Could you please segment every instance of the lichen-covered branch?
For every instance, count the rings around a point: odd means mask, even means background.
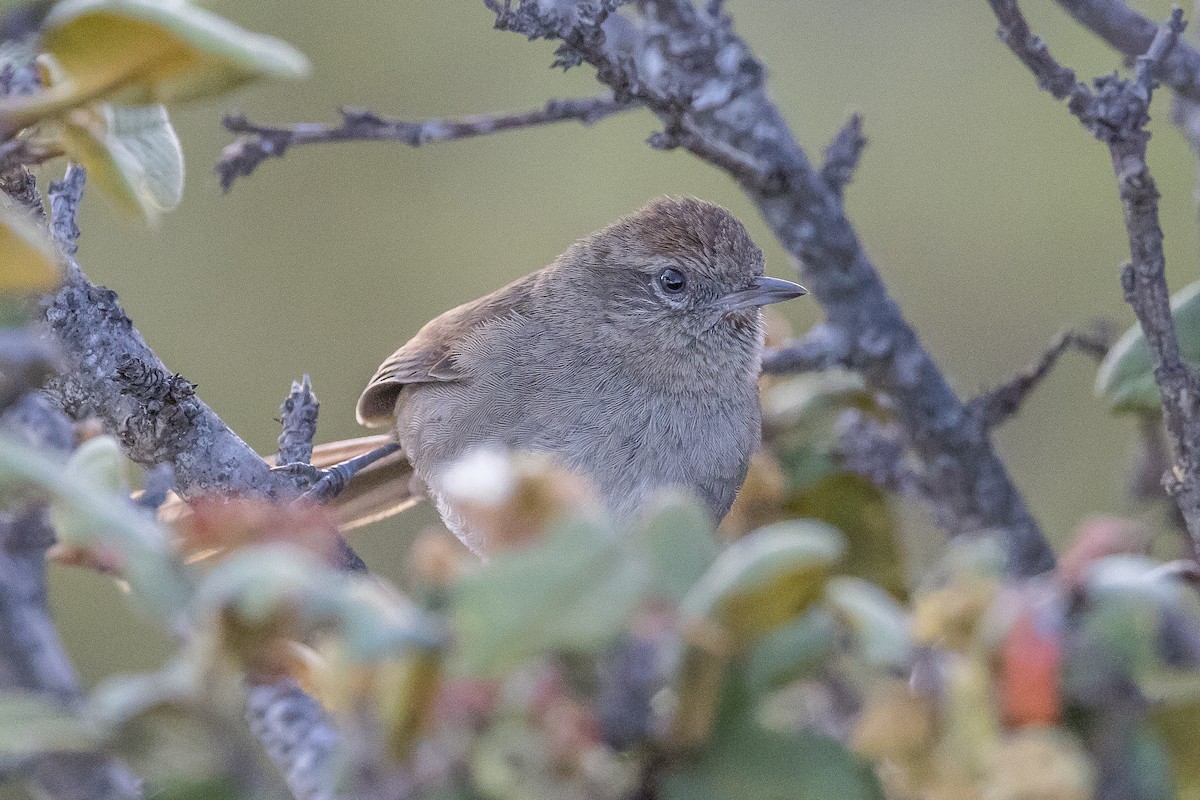
[[[1090,133],[1108,146],[1117,180],[1132,260],[1121,268],[1120,278],[1126,300],[1132,306],[1149,346],[1175,462],[1169,474],[1167,489],[1176,497],[1196,554],[1200,554],[1200,377],[1183,362],[1171,312],[1161,231],[1158,216],[1158,193],[1146,162],[1148,110],[1157,73],[1177,44],[1184,25],[1181,9],[1176,8],[1169,23],[1161,28],[1138,61],[1133,80],[1123,80],[1114,75],[1098,78],[1093,90],[1077,82],[1067,92],[1054,91],[1056,97],[1068,97],[1068,107]],[[988,0],[999,22],[999,37],[1034,74],[1043,89],[1066,83],[1062,76],[1075,74],[1055,61],[1042,41],[1032,34],[1015,0]]]
[[[17,512],[0,512],[0,689],[34,692],[48,697],[70,709],[82,702],[80,681],[63,649],[48,608],[46,576],[46,551],[55,541],[45,504],[32,504]],[[25,775],[37,795],[64,800],[130,800],[141,796],[140,782],[122,766],[102,755],[81,753],[42,756],[29,765]],[[68,420],[41,395],[31,391],[0,418],[0,431],[32,448],[66,453],[73,445],[73,430]]]
[[[834,192],[841,196],[845,188],[849,184],[867,141],[863,133],[861,116],[854,113],[826,148],[821,173],[825,181]]]
[[[589,63],[618,100],[634,100],[658,115],[665,128],[650,140],[658,148],[683,148],[729,173],[754,201],[778,239],[799,262],[802,279],[826,313],[826,324],[850,345],[846,364],[862,371],[871,388],[888,395],[925,479],[926,497],[953,533],[989,528],[1007,532],[1012,571],[1025,574],[1039,573],[1054,564],[1052,552],[991,444],[987,427],[971,414],[954,392],[887,290],[845,214],[840,194],[841,177],[832,179],[811,163],[769,96],[763,65],[734,30],[732,20],[717,1],[698,8],[686,0],[643,0],[629,7],[612,0],[575,3],[568,12],[529,0],[517,3],[486,0],[501,30],[562,42],[556,57],[562,66]]]
[[[280,420],[282,429],[278,439],[279,450],[276,460],[277,466],[295,463],[310,463],[319,410],[319,402],[313,390],[309,375],[305,373],[300,381],[293,381],[289,395],[280,407]]]
[[[124,313],[114,292],[92,284],[68,255],[69,277],[61,290],[45,302],[44,313],[50,339],[60,354],[61,372],[50,384],[50,395],[72,418],[96,417],[116,436],[131,459],[150,468],[163,463],[171,465],[177,490],[186,497],[210,493],[256,495],[279,501],[295,499],[300,491],[285,474],[275,472],[196,395],[192,384],[176,374],[170,374]],[[252,699],[251,717],[266,748],[292,786],[330,786],[328,755],[336,736],[316,703],[294,687],[273,693],[274,705]],[[65,253],[73,252],[79,232],[75,220],[84,181],[83,170],[71,164],[64,179],[50,185],[51,230]],[[295,737],[300,725],[308,727],[302,737],[316,749],[280,749],[274,744],[281,736]],[[353,568],[363,563],[344,541],[340,544],[346,564]],[[322,800],[333,796],[330,790],[304,793],[304,800]],[[287,732],[271,728],[275,723],[287,725]],[[316,757],[321,747],[325,757]]]
[[[72,260],[65,286],[45,302],[44,317],[62,360],[62,373],[50,385],[51,394],[72,418],[96,417],[117,437],[130,459],[149,467],[166,461],[172,464],[179,490],[186,496],[231,491],[261,495],[271,499],[286,499],[295,493],[286,477],[272,474],[265,462],[195,395],[192,385],[168,370],[143,340],[112,291],[92,284]],[[73,242],[78,233],[61,233],[74,230],[74,212],[82,186],[82,170],[72,164],[64,180],[51,185],[52,228],[60,242]]]
[[[1159,25],[1131,8],[1122,0],[1058,0],[1056,1],[1078,21],[1117,50],[1131,58],[1147,53],[1159,29]],[[1179,93],[1196,100],[1200,100],[1200,51],[1185,42],[1179,41],[1174,44],[1171,50],[1158,64],[1156,77]]]
[[[313,123],[274,127],[257,125],[240,115],[229,115],[224,120],[225,128],[239,136],[226,147],[216,168],[223,188],[228,191],[238,176],[249,176],[265,159],[282,156],[292,147],[311,144],[353,141],[392,141],[415,147],[430,143],[456,140],[565,121],[577,121],[588,126],[611,115],[636,107],[629,103],[616,100],[610,95],[591,98],[551,100],[541,109],[503,114],[469,116],[458,120],[434,119],[416,122],[385,118],[365,109],[339,109],[343,120],[337,125]]]

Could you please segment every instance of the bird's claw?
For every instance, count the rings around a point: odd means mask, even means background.
[[[294,462],[286,464],[272,467],[270,471],[285,474],[302,479],[310,487],[319,482],[325,475],[327,470],[315,466],[305,462]]]

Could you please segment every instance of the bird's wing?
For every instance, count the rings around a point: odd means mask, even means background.
[[[446,312],[428,323],[412,338],[381,364],[358,400],[356,414],[359,423],[368,427],[386,427],[394,424],[396,402],[403,388],[410,384],[457,381],[464,377],[458,368],[455,360],[461,348],[477,328],[513,313],[520,313],[528,304],[532,288],[542,272],[535,272],[483,297]]]

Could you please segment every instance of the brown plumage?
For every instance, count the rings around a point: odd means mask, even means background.
[[[449,527],[473,548],[481,546],[438,486],[445,468],[477,447],[543,452],[592,481],[608,508],[620,519],[631,518],[654,492],[673,486],[699,495],[717,520],[729,509],[760,436],[756,381],[763,347],[760,306],[804,293],[794,284],[762,277],[762,256],[741,224],[723,209],[696,199],[667,199],[653,202],[635,214],[577,242],[549,266],[433,319],[380,366],[357,403],[357,420],[370,427],[394,427],[400,444]]]
[[[699,200],[664,198],[575,243],[551,264],[485,296],[437,316],[381,364],[359,399],[356,418],[367,427],[390,427],[393,433],[316,447],[312,463],[327,467],[397,439],[403,450],[360,472],[332,504],[346,528],[392,515],[427,495],[433,499],[448,527],[477,551],[484,544],[441,490],[444,469],[479,447],[543,453],[589,481],[617,521],[632,519],[654,494],[671,487],[687,490],[703,501],[716,521],[723,517],[732,503],[761,435],[757,387],[763,336],[761,306],[804,294],[799,285],[763,276],[763,256],[741,224],[722,208]]]

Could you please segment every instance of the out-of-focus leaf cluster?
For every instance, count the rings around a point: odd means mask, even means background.
[[[305,57],[281,40],[244,30],[221,16],[184,0],[62,0],[49,6],[36,29],[28,31],[24,40],[0,45],[0,69],[8,76],[9,92],[0,99],[0,141],[11,143],[21,138],[38,144],[39,153],[61,153],[87,168],[95,185],[127,213],[150,222],[180,203],[184,182],[183,155],[165,105],[211,97],[263,77],[299,78],[309,71]],[[37,76],[16,88],[11,78],[25,71]],[[3,286],[18,279],[6,277]],[[28,18],[28,9],[17,10]]]
[[[126,582],[134,600],[180,636],[180,653],[158,673],[117,679],[97,689],[79,716],[28,694],[0,697],[0,766],[17,767],[40,752],[102,749],[122,756],[166,793],[220,785],[228,797],[265,797],[278,781],[247,736],[241,716],[243,682],[294,678],[324,704],[340,727],[340,782],[348,793],[381,771],[400,773],[419,798],[631,797],[649,787],[661,798],[1091,797],[1102,780],[1123,780],[1142,797],[1187,798],[1200,790],[1192,731],[1200,716],[1200,601],[1191,571],[1144,556],[1146,533],[1131,522],[1101,519],[1084,525],[1056,573],[1020,583],[1005,578],[1002,545],[987,534],[954,542],[900,599],[866,578],[847,574],[847,537],[825,521],[792,517],[758,527],[723,547],[699,504],[669,495],[632,530],[617,530],[587,501],[586,488],[543,459],[484,453],[448,483],[493,545],[483,563],[444,532],[430,532],[412,548],[410,597],[374,578],[337,571],[331,545],[336,530],[320,509],[247,499],[201,502],[169,531],[128,503],[114,442],[102,436],[85,443],[65,466],[0,442],[0,479],[8,506],[49,499],[69,562],[99,567]]]

